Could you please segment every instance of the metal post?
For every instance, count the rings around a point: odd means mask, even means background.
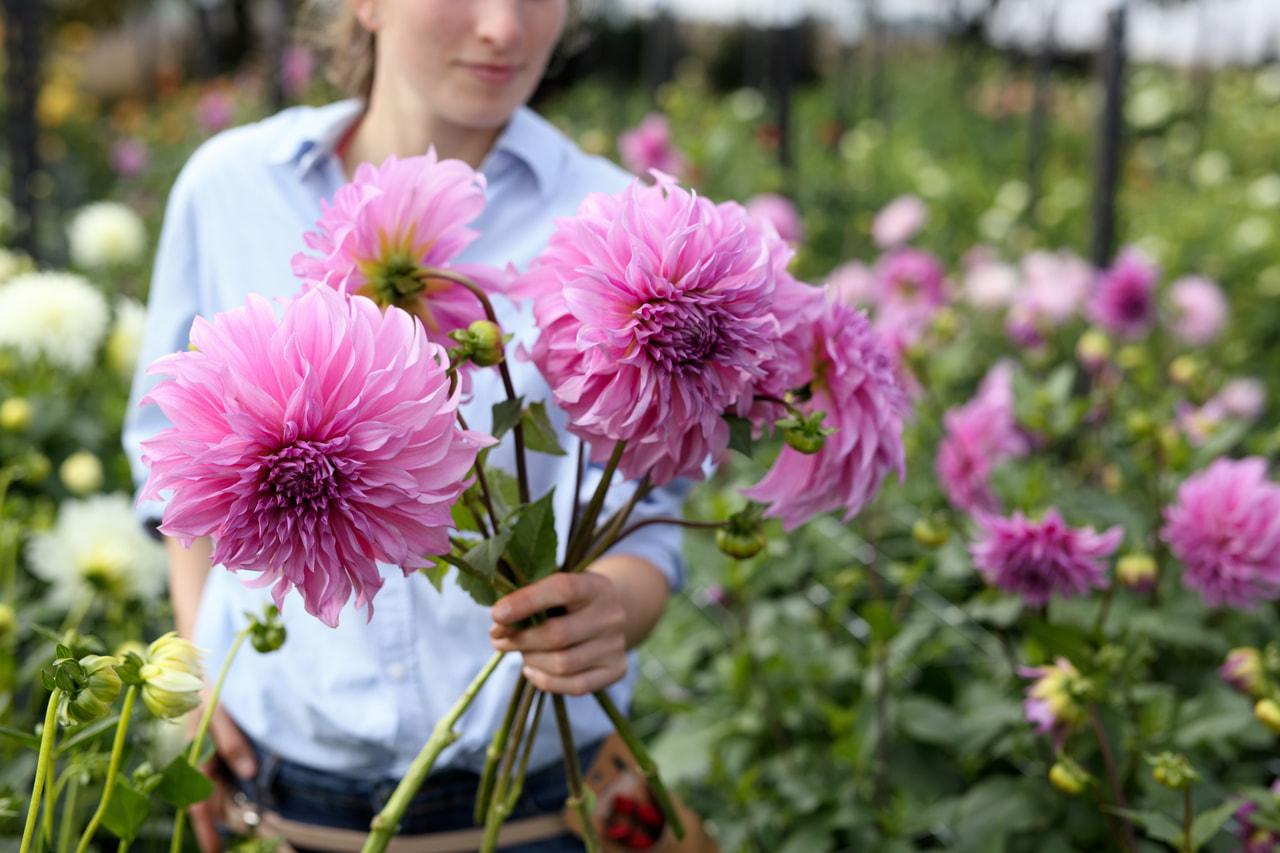
[[[773,53],[772,72],[774,93],[777,100],[776,109],[776,119],[778,127],[778,159],[784,169],[789,169],[793,160],[791,147],[791,106],[793,75],[792,55],[796,38],[796,25],[778,27],[773,33]]]
[[[1122,5],[1108,14],[1106,43],[1104,47],[1102,70],[1104,97],[1095,148],[1095,179],[1093,207],[1092,261],[1098,268],[1109,264],[1114,252],[1116,240],[1116,197],[1122,156],[1125,53],[1126,8]]]
[[[38,262],[40,254],[36,237],[38,218],[38,202],[30,187],[40,168],[37,150],[36,102],[40,85],[41,23],[41,0],[6,0],[6,48],[9,64],[6,80],[9,104],[8,128],[6,134],[9,142],[11,199],[14,209],[11,244],[16,249],[29,255]]]
[[[1056,14],[1056,9],[1049,12],[1043,37],[1034,64],[1034,96],[1028,130],[1028,174],[1029,202],[1028,209],[1033,211],[1041,195],[1041,189],[1048,107],[1049,87],[1054,55],[1053,37]]]

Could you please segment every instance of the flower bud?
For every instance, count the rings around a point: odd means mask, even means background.
[[[17,631],[18,625],[16,613],[14,609],[11,605],[4,603],[0,603],[0,644],[4,643]]]
[[[1157,782],[1169,788],[1176,790],[1184,789],[1201,778],[1184,755],[1170,752],[1164,752],[1157,756],[1148,757],[1148,761],[1154,765],[1153,775]]]
[[[29,427],[34,415],[34,410],[30,401],[23,397],[10,397],[0,404],[0,428],[10,432],[23,432]]]
[[[922,545],[933,548],[939,547],[948,541],[950,534],[946,527],[938,525],[931,520],[922,517],[915,521],[912,528],[912,535],[915,540]]]
[[[1081,335],[1077,342],[1076,349],[1076,356],[1082,366],[1091,373],[1098,371],[1104,366],[1113,353],[1113,349],[1110,339],[1102,330],[1095,328],[1090,328]]]
[[[74,453],[67,457],[59,468],[59,477],[66,488],[73,494],[81,497],[91,494],[102,487],[104,480],[103,468],[100,460],[94,454],[82,450]]]
[[[1193,382],[1201,373],[1200,367],[1196,360],[1191,356],[1183,354],[1173,359],[1169,366],[1169,377],[1172,382],[1181,386],[1186,386]]]
[[[1116,354],[1116,363],[1125,370],[1134,370],[1146,364],[1148,360],[1148,356],[1144,346],[1137,344],[1132,344],[1122,347]]]
[[[48,477],[52,467],[51,463],[47,456],[42,453],[33,450],[23,455],[19,461],[16,471],[16,475],[23,484],[34,486],[39,484]]]
[[[735,528],[732,524],[717,529],[715,539],[717,547],[725,554],[736,559],[747,559],[754,556],[764,549],[767,544],[767,537],[761,524],[752,529],[746,528]]]
[[[1155,427],[1154,421],[1148,413],[1140,411],[1129,412],[1129,414],[1126,418],[1126,426],[1129,432],[1135,437],[1144,437],[1151,434]]]
[[[260,653],[268,653],[279,649],[283,644],[287,636],[287,631],[281,620],[278,608],[273,604],[269,604],[264,609],[264,616],[260,618],[247,614],[251,621],[250,640],[255,649]]]
[[[57,711],[58,720],[62,725],[67,726],[84,723],[107,715],[121,688],[121,679],[114,667],[120,662],[114,657],[94,655],[89,655],[79,659],[79,667],[85,678],[74,690],[62,693]]]
[[[169,632],[154,641],[148,648],[139,676],[143,682],[141,692],[143,701],[155,716],[166,719],[178,717],[196,708],[202,702],[199,693],[203,686],[203,671],[198,657],[199,652],[191,643],[177,636],[175,632]]]
[[[1054,788],[1069,796],[1075,796],[1081,793],[1094,783],[1094,778],[1075,761],[1067,756],[1063,756],[1050,768],[1049,779]]]
[[[831,434],[834,430],[822,428],[822,423],[826,413],[821,411],[796,418],[787,418],[779,420],[776,425],[783,429],[783,437],[787,445],[799,452],[807,455],[819,452],[824,447],[826,435]]]
[[[494,323],[487,320],[476,320],[465,330],[454,330],[449,336],[460,343],[460,355],[480,367],[487,367],[499,364],[504,360],[503,336],[500,328]]]
[[[1158,571],[1156,562],[1150,554],[1127,554],[1117,562],[1116,575],[1118,580],[1128,589],[1139,594],[1150,592],[1155,586],[1158,579]]]
[[[1274,733],[1280,734],[1280,705],[1274,699],[1262,699],[1255,704],[1254,711],[1255,716],[1262,725]]]
[[[1256,699],[1260,698],[1265,691],[1266,683],[1261,652],[1257,648],[1247,647],[1231,649],[1217,673],[1223,682],[1250,697]]]

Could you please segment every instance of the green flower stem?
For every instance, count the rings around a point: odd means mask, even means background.
[[[606,465],[599,483],[579,521],[575,535],[568,545],[563,570],[571,572],[577,570],[582,563],[581,558],[590,546],[598,516],[604,502],[605,497],[626,445],[626,441],[618,441]]]
[[[452,731],[452,727],[469,706],[504,656],[504,652],[496,652],[451,708],[449,712],[437,722],[430,737],[391,796],[384,808],[371,822],[371,832],[362,849],[362,853],[382,853],[392,838],[411,799],[424,782],[440,752],[457,739],[458,735]]]
[[[93,815],[80,840],[76,853],[84,853],[88,846],[107,809],[113,792],[123,753],[125,738],[131,714],[137,696],[138,686],[131,684],[126,693],[122,706],[120,719],[116,731],[106,777],[106,783],[102,797]]]
[[[602,847],[591,818],[591,804],[584,789],[580,767],[563,694],[553,694],[553,701],[562,747],[569,793],[567,804],[577,815],[582,829],[582,838],[589,853],[601,853]]]
[[[207,735],[220,693],[232,663],[244,641],[252,633],[253,623],[251,622],[238,633],[225,659],[217,681],[205,704],[196,732],[188,752],[188,762],[195,767],[199,761],[205,736]],[[171,853],[177,853],[181,851],[187,813],[187,807],[180,807],[176,809],[170,847]]]
[[[621,508],[602,525],[602,531],[596,538],[595,545],[580,564],[584,569],[595,561],[622,538],[619,532],[630,516],[636,504],[652,491],[650,477],[646,474],[637,485],[627,503]]]
[[[684,838],[685,830],[672,801],[670,795],[660,777],[657,766],[640,740],[635,734],[629,720],[621,712],[605,690],[599,690],[592,693],[610,719],[636,761],[659,807],[678,840]]]
[[[588,565],[600,556],[604,551],[620,542],[641,528],[654,524],[669,524],[692,529],[716,529],[725,527],[729,524],[729,520],[715,521],[697,521],[684,519],[676,517],[648,517],[635,522],[624,528],[618,533],[591,553],[583,564]]]
[[[1117,774],[1112,752],[1096,706],[1091,704],[1089,710],[1092,724],[1104,762],[1110,784],[1115,805],[1123,809],[1127,808],[1121,784]],[[1125,847],[1131,853],[1136,853],[1138,848],[1132,824],[1129,819],[1119,818],[1123,831]]]
[[[1184,803],[1183,850],[1187,853],[1194,853],[1194,849],[1192,841],[1193,813],[1191,787],[1189,783],[1184,786]]]
[[[87,590],[78,596],[63,623],[60,629],[59,633],[65,637],[69,632],[78,630],[94,601],[96,595],[92,590]]]
[[[57,727],[56,709],[62,694],[56,687],[51,693],[46,712],[32,793],[22,839],[20,844],[19,853],[28,853],[35,832],[43,785],[50,768],[53,755],[53,746]]]
[[[495,734],[486,750],[486,761],[477,794],[473,816],[476,825],[484,824],[492,797],[499,762],[505,751],[520,703],[521,698],[530,685],[522,672],[518,678],[501,727]]]
[[[513,779],[512,775],[522,741],[527,738],[532,739],[532,733],[525,730],[535,694],[542,695],[540,691],[531,686],[527,689],[519,691],[518,706],[513,719],[513,730],[504,747],[501,763],[483,822],[485,830],[480,853],[492,853],[497,850],[498,835],[512,808],[512,800],[508,795],[508,785],[517,791],[522,784],[522,779]],[[518,698],[513,695],[513,702]]]
[[[71,845],[72,825],[78,794],[80,772],[73,772],[67,782],[67,792],[63,807],[59,830],[59,840],[57,850],[69,850]]]
[[[423,271],[422,275],[429,278],[436,278],[453,282],[469,290],[481,303],[487,319],[501,328],[490,300],[483,290],[470,278],[448,270],[439,268],[429,268]],[[524,449],[524,444],[522,424],[518,422],[512,429],[515,445],[515,455],[520,503],[530,502],[530,495]],[[505,359],[497,365],[503,382],[505,392],[509,401],[518,400],[507,364]]]

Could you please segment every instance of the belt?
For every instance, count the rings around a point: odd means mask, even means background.
[[[293,853],[293,847],[338,853],[359,853],[368,837],[366,832],[309,824],[285,818],[270,810],[260,810],[241,793],[237,793],[227,807],[225,821],[228,829],[235,833],[263,838],[283,838],[285,843],[276,847],[277,853]],[[484,834],[483,827],[434,833],[393,837],[387,847],[388,853],[472,853],[480,848]],[[506,822],[498,835],[498,847],[530,843],[558,837],[567,831],[562,814],[555,813]]]

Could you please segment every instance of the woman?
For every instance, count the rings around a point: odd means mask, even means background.
[[[152,283],[146,337],[124,439],[140,484],[147,475],[137,445],[167,425],[155,406],[135,406],[154,381],[143,372],[153,359],[185,347],[192,318],[241,306],[248,291],[288,297],[298,289],[289,263],[320,216],[320,203],[351,178],[358,164],[425,153],[464,160],[487,176],[487,210],[471,226],[482,234],[457,260],[523,267],[545,246],[554,218],[572,214],[587,192],[620,190],[630,177],[602,159],[589,157],[526,107],[565,24],[567,0],[348,0],[334,11],[345,34],[334,57],[354,99],[320,108],[300,107],[218,135],[192,156],[170,195]],[[578,696],[607,686],[625,708],[634,678],[627,653],[653,628],[682,572],[679,536],[667,525],[649,525],[581,574],[556,575],[510,595],[486,612],[449,581],[438,594],[421,574],[405,579],[391,566],[372,622],[348,606],[335,630],[306,615],[295,596],[283,608],[290,637],[278,653],[241,653],[229,673],[211,731],[220,756],[246,794],[288,820],[363,831],[434,726],[495,648],[511,652],[459,724],[461,738],[444,752],[400,831],[431,838],[470,827],[477,772],[520,670],[540,689]],[[210,542],[200,540],[189,551],[170,539],[170,581],[176,628],[221,662],[247,611],[259,613],[267,591],[247,589],[227,571],[210,571]],[[558,812],[565,796],[559,741],[548,713],[537,736],[526,791],[511,823],[525,853],[582,850],[581,844],[544,816]],[[530,461],[535,494],[572,495],[574,451],[564,458],[536,454]],[[585,758],[612,727],[590,697],[569,700],[575,738]],[[503,397],[497,377],[478,371],[465,413],[472,428],[487,429],[491,405]],[[191,812],[201,849],[218,850],[217,796]],[[528,343],[537,336],[529,314],[498,298],[503,329]],[[530,363],[511,363],[518,391],[531,401],[551,397]],[[641,512],[668,516],[678,509],[679,495],[669,490],[647,498]],[[527,631],[507,627],[552,607],[565,613]],[[141,510],[153,524],[162,507],[145,504]],[[562,548],[568,520],[560,513]]]

